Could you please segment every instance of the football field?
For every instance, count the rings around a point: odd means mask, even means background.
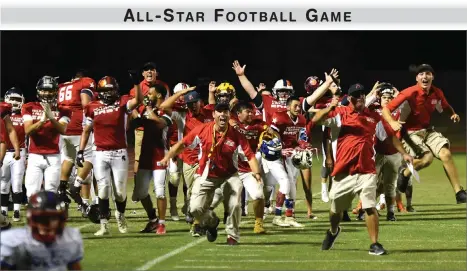
[[[195,238],[189,234],[189,228],[182,215],[180,222],[173,222],[168,218],[166,236],[139,233],[148,220],[140,204],[129,201],[126,216],[128,221],[129,233],[120,234],[113,216],[110,223],[111,237],[96,237],[92,234],[100,227],[81,217],[74,206],[71,212],[72,217],[68,225],[80,228],[84,239],[85,255],[82,265],[84,269],[93,270],[227,270],[231,269],[240,270],[293,270],[297,269],[308,270],[410,270],[466,270],[466,204],[456,204],[454,194],[439,161],[435,161],[429,168],[421,171],[421,183],[415,183],[413,203],[416,212],[404,214],[396,212],[397,222],[387,222],[385,218],[386,210],[381,212],[380,231],[380,241],[389,252],[387,256],[372,256],[367,254],[370,244],[364,221],[355,221],[355,215],[351,214],[353,221],[342,223],[342,232],[331,251],[320,251],[321,243],[329,226],[328,217],[329,204],[323,203],[320,196],[319,166],[313,167],[313,198],[314,212],[319,218],[311,221],[307,219],[303,191],[299,182],[296,214],[298,221],[306,225],[305,229],[280,228],[271,224],[273,216],[267,216],[265,223],[267,234],[257,235],[253,233],[254,218],[251,203],[248,217],[242,217],[240,244],[233,247],[226,245],[226,236],[221,222],[217,242],[209,243],[205,237]],[[457,154],[455,160],[464,188],[466,176],[465,168],[466,162],[465,154]],[[128,196],[130,200],[134,181],[130,179],[128,187]],[[182,206],[183,195],[180,187],[179,200],[179,210]],[[222,203],[216,212],[222,218],[223,210]]]

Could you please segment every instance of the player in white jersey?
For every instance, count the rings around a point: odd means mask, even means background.
[[[66,210],[65,203],[59,200],[58,195],[50,191],[42,191],[29,197],[28,212],[27,210],[28,224],[26,227],[13,229],[1,232],[0,258],[1,270],[81,270],[80,262],[84,254],[83,243],[79,229],[66,227]]]

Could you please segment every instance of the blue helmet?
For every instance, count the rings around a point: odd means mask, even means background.
[[[308,142],[308,138],[309,139],[306,132],[306,128],[301,128],[299,131],[298,140],[301,141]]]
[[[262,136],[261,134],[261,140],[260,151],[262,155],[263,158],[269,161],[273,161],[278,160],[281,156],[282,144],[279,138],[276,137],[268,134],[269,135],[264,135],[264,132]]]
[[[20,111],[24,103],[25,99],[21,89],[14,87],[13,87],[6,91],[4,98],[5,96],[5,102],[9,103],[12,107],[12,111],[15,112]]]

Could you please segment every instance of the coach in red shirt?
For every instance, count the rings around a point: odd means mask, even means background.
[[[380,141],[392,136],[394,145],[406,161],[412,161],[412,157],[405,152],[399,140],[394,135],[391,129],[381,118],[379,114],[365,107],[365,99],[364,88],[360,83],[350,86],[349,93],[349,106],[336,107],[339,99],[333,98],[330,106],[317,112],[313,118],[313,122],[320,122],[324,120],[323,124],[339,134],[337,138],[333,139],[333,145],[336,146],[334,153],[335,164],[331,175],[334,179],[330,193],[331,205],[330,217],[331,229],[327,231],[326,237],[322,245],[322,250],[330,250],[341,230],[339,226],[342,216],[342,212],[350,207],[353,197],[358,193],[362,201],[362,207],[366,212],[366,224],[372,242],[369,253],[373,255],[387,254],[382,245],[378,243],[378,215],[375,207],[376,203],[376,193],[377,181],[374,149],[375,135]]]
[[[197,171],[190,201],[190,212],[194,217],[200,221],[201,226],[206,228],[207,239],[211,242],[215,241],[217,237],[217,227],[219,223],[219,219],[213,211],[209,209],[215,190],[225,183],[223,193],[225,199],[228,199],[228,211],[231,215],[228,219],[226,225],[233,225],[225,228],[228,236],[227,241],[228,245],[236,245],[239,239],[239,228],[241,213],[241,192],[243,187],[238,172],[238,161],[242,156],[246,157],[254,176],[258,182],[262,182],[259,166],[254,153],[251,149],[247,140],[241,133],[229,126],[230,113],[228,104],[217,104],[213,113],[214,122],[212,122],[200,125],[195,128],[179,142],[173,146],[161,162],[163,164],[167,164],[169,160],[182,152],[185,147],[194,148],[200,144],[202,157],[199,161],[199,167]]]
[[[434,72],[432,67],[427,64],[421,64],[415,71],[417,84],[401,91],[401,93],[383,109],[383,117],[391,126],[396,131],[400,130],[402,125],[391,116],[391,112],[397,109],[404,101],[408,102],[411,109],[410,115],[408,116],[404,125],[407,131],[407,136],[404,137],[404,148],[412,155],[418,158],[414,160],[414,169],[419,170],[428,167],[432,162],[434,157],[441,160],[446,173],[456,194],[456,199],[457,203],[466,203],[467,197],[467,193],[460,185],[458,172],[449,149],[451,143],[441,133],[437,132],[430,126],[431,116],[434,111],[442,112],[446,108],[451,115],[451,120],[456,123],[460,121],[460,118],[446,100],[442,90],[432,85],[434,78]],[[402,165],[399,171],[398,184],[398,189],[404,193],[407,187],[411,174],[406,165]]]

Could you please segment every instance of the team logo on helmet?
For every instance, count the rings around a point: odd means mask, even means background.
[[[236,95],[236,94],[234,86],[227,82],[223,82],[218,87],[217,85],[215,93],[216,103],[220,104],[223,103],[228,103],[237,96]]]
[[[19,88],[13,87],[12,86],[5,94],[5,102],[9,103],[12,107],[12,111],[15,112],[16,112],[20,111],[24,103],[25,99],[22,92]]]
[[[53,106],[57,104],[58,86],[57,77],[47,76],[48,75],[44,76],[40,79],[39,80],[36,85],[37,97],[40,102],[47,103]]]
[[[320,80],[317,76],[311,76],[307,78],[304,84],[304,87],[308,95],[312,94],[323,82],[324,81]]]
[[[277,160],[281,157],[282,153],[282,144],[280,139],[274,135],[265,131],[260,136],[260,151],[263,158],[269,161],[273,161]]]
[[[119,95],[119,87],[118,83],[114,77],[109,76],[105,76],[101,79],[100,79],[97,85],[97,89],[96,90],[98,94],[98,99],[105,103],[106,104],[110,104],[114,102],[118,99]]]
[[[290,81],[285,79],[281,79],[277,81],[272,89],[273,96],[279,101],[285,104],[288,98],[294,95],[294,89]]]

